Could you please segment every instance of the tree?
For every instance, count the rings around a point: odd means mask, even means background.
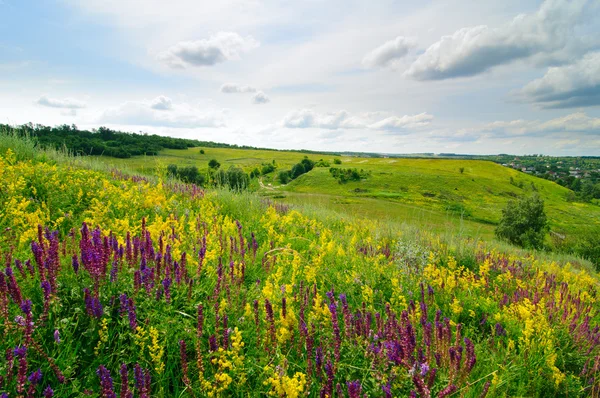
[[[283,184],[287,184],[290,180],[290,172],[288,171],[281,171],[278,175],[278,177],[279,181]]]
[[[208,164],[209,168],[212,169],[216,170],[217,169],[220,167],[220,163],[215,159],[211,159]]]
[[[292,167],[291,174],[291,178],[294,179],[298,177],[306,172],[304,165],[301,163],[297,163]]]
[[[548,229],[548,224],[546,215],[544,209],[544,202],[539,195],[535,194],[533,196],[523,198],[518,201],[509,201],[506,207],[502,212],[502,218],[498,226],[495,231],[496,236],[513,244],[523,247],[538,249],[543,247],[545,234]]]
[[[203,149],[201,149],[200,152],[200,154],[205,154],[205,150]]]

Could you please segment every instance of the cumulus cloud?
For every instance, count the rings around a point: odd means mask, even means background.
[[[65,109],[69,109],[73,110],[85,108],[87,106],[84,102],[74,99],[70,98],[60,99],[48,97],[47,95],[43,95],[35,101],[39,105],[56,108]]]
[[[185,68],[191,66],[210,66],[230,60],[240,59],[241,54],[249,51],[259,46],[258,42],[250,36],[243,37],[236,33],[232,32],[220,32],[207,38],[195,41],[183,41],[176,44],[158,55],[158,59],[165,63],[172,68]]]
[[[528,59],[545,64],[566,60],[587,51],[586,45],[575,35],[575,27],[581,23],[584,17],[588,0],[546,0],[536,13],[525,15],[516,16],[509,24],[499,28],[491,28],[485,25],[463,28],[448,36],[444,36],[437,42],[433,44],[410,66],[404,75],[419,80],[438,80],[450,78],[472,76],[482,73],[496,66],[506,64],[517,60]]]
[[[226,83],[221,86],[220,91],[222,93],[230,94],[237,93],[254,93],[257,91],[256,88],[250,86],[234,84],[235,83]]]
[[[542,78],[536,79],[525,86],[520,93],[529,101],[537,104],[544,108],[563,108],[580,107],[600,105],[600,52],[588,54],[573,64],[565,66],[551,67]]]
[[[156,108],[153,106],[157,103],[156,99],[152,101],[144,101],[140,102],[132,101],[126,102],[116,107],[110,108],[105,110],[100,117],[99,122],[117,124],[151,126],[181,128],[221,127],[225,126],[224,119],[224,111],[212,109],[206,110],[201,110],[184,103],[175,105],[171,103],[170,112],[164,112],[164,108]]]
[[[342,129],[371,129],[392,132],[398,132],[421,128],[431,123],[434,117],[426,113],[414,115],[406,115],[401,117],[393,116],[378,120],[374,120],[374,116],[381,114],[379,113],[364,113],[357,115],[351,115],[348,111],[344,110],[328,113],[319,113],[311,109],[302,109],[288,113],[283,121],[283,126],[289,128],[319,128],[331,130]]]
[[[400,59],[406,56],[412,48],[416,48],[417,44],[415,39],[399,36],[394,39],[388,41],[368,53],[363,59],[363,65],[367,67],[381,67],[392,66]]]
[[[264,93],[265,92],[259,91],[252,97],[252,102],[255,104],[265,104],[269,102],[270,102],[270,98]]]
[[[161,95],[157,97],[151,102],[150,106],[152,109],[161,110],[171,110],[173,106],[172,101],[170,98]]]
[[[489,132],[495,135],[516,136],[539,136],[548,134],[559,133],[586,135],[596,136],[600,134],[600,118],[591,117],[583,112],[578,112],[546,121],[532,120],[523,120],[523,119],[508,121],[497,121],[484,125],[480,131]]]
[[[395,131],[396,130],[408,129],[412,129],[427,126],[433,120],[433,116],[424,112],[416,115],[405,115],[401,117],[396,116],[392,116],[372,124],[370,127],[375,129]]]

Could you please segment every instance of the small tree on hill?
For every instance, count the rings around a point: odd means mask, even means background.
[[[544,202],[539,195],[536,194],[530,197],[523,198],[518,201],[509,201],[506,207],[502,212],[502,218],[498,226],[495,231],[496,236],[513,244],[523,247],[538,249],[542,248],[546,231],[548,230],[547,219],[544,209]]]
[[[215,169],[215,170],[219,168],[220,167],[220,163],[215,159],[211,159],[208,164],[209,168],[211,169]]]

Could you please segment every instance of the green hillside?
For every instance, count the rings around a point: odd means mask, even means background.
[[[495,224],[499,221],[502,209],[510,199],[537,192],[544,198],[551,229],[556,244],[566,243],[600,228],[600,207],[594,205],[567,201],[569,190],[554,183],[487,161],[473,160],[341,157],[342,165],[333,165],[334,156],[288,152],[223,148],[192,148],[184,150],[163,150],[155,157],[134,157],[130,159],[98,158],[105,162],[137,172],[155,173],[157,168],[173,164],[180,166],[195,166],[206,172],[209,159],[217,159],[223,168],[238,166],[249,172],[265,163],[276,163],[277,170],[253,182],[253,188],[272,199],[288,203],[312,204],[345,213],[394,222],[413,224],[438,232],[451,231],[473,236],[492,237]],[[331,167],[363,169],[369,175],[366,179],[340,184],[331,174],[328,167],[317,167],[286,185],[280,185],[276,177],[279,171],[288,170],[305,156],[314,161],[322,159],[329,162]]]

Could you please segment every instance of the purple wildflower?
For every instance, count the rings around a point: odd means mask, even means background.
[[[43,396],[46,398],[52,398],[54,396],[54,392],[50,386],[47,386],[45,390],[43,392]]]
[[[61,343],[60,334],[59,330],[57,328],[54,332],[54,339],[57,344],[59,344]]]
[[[110,372],[102,365],[100,365],[96,372],[100,379],[101,393],[101,397],[106,398],[116,398],[116,395],[113,390],[113,381],[111,377]]]
[[[347,385],[349,398],[360,398],[360,394],[362,393],[362,389],[361,385],[360,380],[355,380],[357,381],[347,382]]]
[[[41,382],[42,378],[42,373],[40,369],[36,370],[38,371],[33,372],[29,375],[28,380],[31,384],[35,385]]]

